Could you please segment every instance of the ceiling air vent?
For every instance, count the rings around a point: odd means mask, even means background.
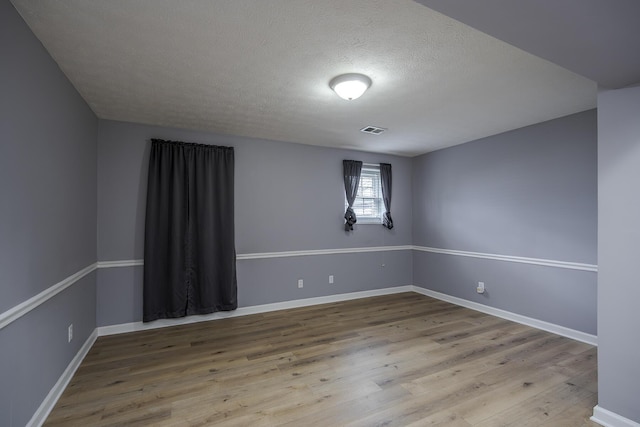
[[[367,126],[359,130],[362,132],[374,135],[379,135],[386,131],[388,129],[374,126]]]

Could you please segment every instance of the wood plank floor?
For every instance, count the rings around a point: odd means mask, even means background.
[[[120,426],[124,425],[185,426],[215,425],[220,426],[419,426],[428,425],[463,426],[596,426],[588,419],[597,401],[596,354],[595,347],[413,293],[398,294],[98,338],[44,425],[51,426]]]

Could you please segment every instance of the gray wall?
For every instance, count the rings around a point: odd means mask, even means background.
[[[98,256],[100,261],[142,259],[148,154],[151,137],[230,146],[235,148],[236,169],[235,176],[236,247],[237,254],[360,247],[408,245],[412,244],[411,175],[411,159],[399,157],[263,140],[218,135],[209,133],[100,120],[98,143]],[[317,296],[411,284],[411,251],[352,254],[339,256],[318,256],[238,261],[239,303],[241,307]],[[357,225],[354,233],[345,233],[343,228],[344,192],[342,177],[342,162],[344,158],[373,163],[388,162],[393,165],[393,188],[392,211],[395,227],[389,231],[380,225]],[[139,301],[141,293],[141,275],[139,266],[114,269],[100,269],[98,276],[98,324],[102,326],[141,320]],[[305,278],[305,288],[298,289],[296,283],[298,278]],[[335,274],[335,283],[329,286],[328,274]]]
[[[0,313],[5,312],[96,261],[96,155],[97,119],[20,17],[8,0],[0,0],[0,94],[0,272]],[[95,326],[95,288],[96,274],[92,273],[52,299],[0,330],[0,426],[22,426],[27,422]],[[75,335],[72,343],[67,343],[67,325],[74,323]]]
[[[600,87],[621,88],[637,82],[640,77],[640,57],[637,53],[640,28],[637,24],[637,19],[640,14],[640,2],[633,0],[588,1],[582,0],[520,0],[516,1],[494,0],[473,1],[465,0],[415,0],[426,6],[509,44],[597,82]]]
[[[599,406],[640,423],[640,408],[638,404],[640,393],[640,368],[638,364],[640,345],[638,330],[640,323],[640,311],[637,306],[640,299],[640,287],[638,283],[640,251],[640,191],[640,87],[601,92],[598,99],[598,206],[599,272],[598,295],[598,322],[599,338],[598,359],[599,381]]]
[[[427,154],[413,159],[413,213],[414,245],[456,250],[596,264],[597,234],[597,121],[595,109]],[[596,334],[596,273],[487,260],[479,260],[417,251],[414,255],[414,284],[444,293],[593,334]],[[484,281],[488,290],[487,294],[479,295],[474,291],[478,281]]]
[[[412,284],[412,258],[410,250],[366,253],[358,253],[265,259],[237,260],[238,288],[238,297],[241,307],[245,307],[299,299],[378,289]],[[100,269],[98,273],[97,310],[97,326],[103,326],[142,321],[142,266],[122,268],[110,268]],[[298,290],[296,281],[301,278],[304,280],[304,288]],[[334,275],[334,284],[327,283],[329,274]]]

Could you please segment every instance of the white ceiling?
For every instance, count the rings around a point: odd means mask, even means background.
[[[412,156],[596,107],[596,83],[464,25],[411,0],[78,0],[12,0],[14,5],[99,118],[201,130],[243,136]],[[352,72],[364,73],[373,79],[372,87],[357,101],[343,101],[329,89],[328,83],[335,75]],[[367,124],[390,129],[377,137],[358,131]]]

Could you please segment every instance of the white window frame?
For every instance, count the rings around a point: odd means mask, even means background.
[[[376,164],[363,164],[361,174],[357,195],[353,205],[353,209],[356,214],[357,224],[381,224],[384,211],[381,184],[380,167]],[[372,215],[367,215],[365,211],[369,211],[372,207],[374,211]],[[349,206],[345,195],[345,209]],[[369,182],[373,186],[367,186]],[[363,192],[368,193],[363,195]]]

